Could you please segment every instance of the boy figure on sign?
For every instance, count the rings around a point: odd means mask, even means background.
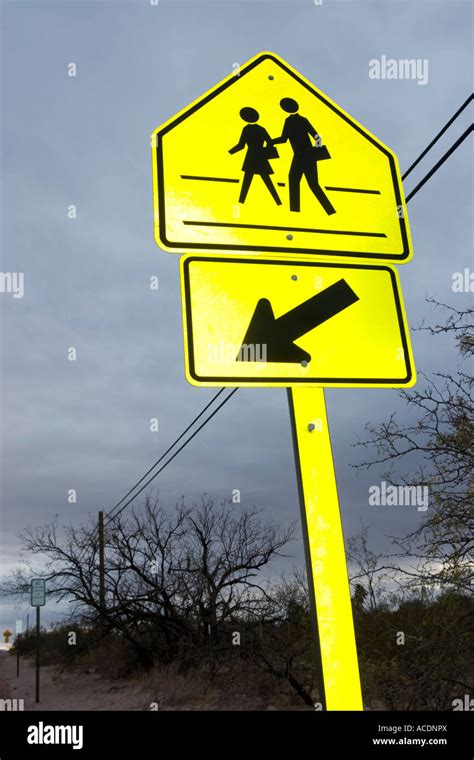
[[[337,213],[318,182],[317,161],[331,158],[328,149],[321,145],[321,139],[316,130],[307,119],[298,113],[299,107],[298,103],[292,98],[283,98],[280,102],[281,109],[290,114],[286,119],[281,137],[274,139],[273,144],[281,144],[289,140],[294,154],[289,173],[289,188],[290,210],[296,212],[300,212],[300,185],[304,175],[309,187],[328,215]],[[311,141],[310,136],[314,138],[315,146]]]

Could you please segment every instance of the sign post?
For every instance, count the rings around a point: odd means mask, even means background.
[[[153,132],[152,143],[155,241],[165,251],[188,254],[180,259],[186,377],[194,386],[287,387],[313,624],[317,640],[317,665],[322,674],[321,699],[326,710],[363,710],[363,706],[342,526],[324,395],[324,387],[406,388],[416,384],[416,374],[398,275],[392,265],[407,263],[413,253],[401,178],[396,155],[350,115],[274,53],[260,53]]]
[[[44,579],[31,579],[31,606],[36,607],[36,680],[35,699],[36,703],[40,703],[40,607],[45,605],[46,601],[46,588]]]
[[[307,388],[288,388],[288,397],[303,531],[306,535],[305,549],[310,600],[317,626],[324,687],[324,701],[326,710],[359,710],[363,709],[353,622],[342,527],[323,389]]]
[[[18,639],[18,636],[21,635],[23,627],[23,622],[21,619],[17,619],[19,620],[16,620],[16,639]],[[20,667],[20,657],[18,645],[18,643],[16,640],[15,644],[16,644],[17,666],[17,677],[19,677]]]

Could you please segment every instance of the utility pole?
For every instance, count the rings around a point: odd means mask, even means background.
[[[20,655],[19,648],[21,637],[23,625],[23,621],[24,620],[20,619],[16,621],[16,632],[15,643],[17,666],[17,677],[19,677],[20,671]]]
[[[98,517],[98,529],[99,551],[99,594],[100,616],[102,620],[105,608],[105,556],[104,533],[104,512],[99,510]]]

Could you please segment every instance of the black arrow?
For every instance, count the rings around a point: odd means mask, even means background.
[[[258,302],[236,359],[238,361],[256,361],[255,355],[262,356],[262,351],[256,352],[255,348],[265,346],[267,351],[263,353],[262,360],[273,362],[300,363],[304,360],[309,362],[312,356],[292,342],[356,302],[359,298],[343,278],[321,292],[276,319],[270,301],[262,297]]]

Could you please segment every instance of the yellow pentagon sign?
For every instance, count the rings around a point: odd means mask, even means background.
[[[380,260],[402,264],[411,258],[412,247],[400,173],[395,154],[334,102],[275,54],[262,52],[155,131],[152,137],[155,240],[160,247],[171,252],[186,252],[193,249],[265,252],[280,255],[288,252]]]
[[[289,258],[261,259],[250,256],[222,257],[191,254],[181,259],[181,279],[184,323],[186,375],[191,384],[209,386],[296,386],[302,384],[317,386],[352,387],[407,387],[415,384],[415,371],[405,313],[396,271],[388,265],[323,262]]]

